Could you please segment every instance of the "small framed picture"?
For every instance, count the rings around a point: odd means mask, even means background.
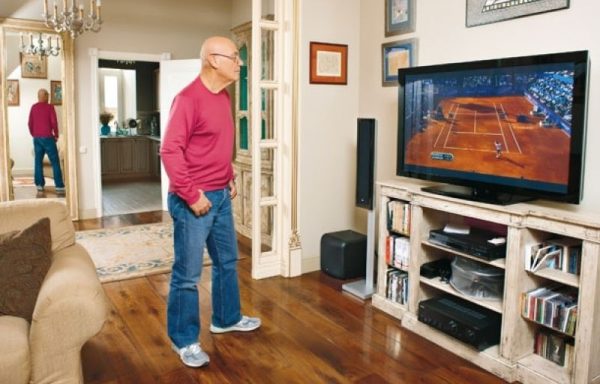
[[[310,42],[310,73],[309,82],[315,84],[322,84],[347,85],[347,71],[348,49],[348,45],[314,42]]]
[[[30,78],[47,79],[47,57],[45,56],[26,54],[21,53],[21,78]]]
[[[54,105],[62,105],[62,85],[61,81],[51,81],[50,94],[50,103]]]
[[[397,85],[398,77],[398,69],[403,68],[411,67],[416,65],[417,45],[417,39],[408,39],[382,44],[382,86],[393,86]]]
[[[415,31],[415,14],[416,0],[385,0],[385,36],[389,36],[407,33]]]
[[[7,87],[7,106],[19,106],[20,102],[19,84],[19,80],[8,80],[6,81]]]

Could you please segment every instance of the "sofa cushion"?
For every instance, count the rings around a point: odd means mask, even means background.
[[[29,323],[24,319],[11,316],[0,316],[0,383],[25,384],[29,382],[31,368],[31,364],[29,342]]]
[[[38,294],[43,281],[51,265],[51,250],[50,219],[42,218],[29,227],[19,231],[14,231],[0,235],[0,315],[7,315],[19,317],[31,321]]]
[[[16,200],[4,202],[0,202],[0,219],[0,233],[12,231],[20,231],[30,226],[42,217],[46,217],[50,218],[51,226],[52,251],[56,252],[74,244],[75,240],[75,233],[72,221],[64,201],[53,199],[42,199],[26,200]]]

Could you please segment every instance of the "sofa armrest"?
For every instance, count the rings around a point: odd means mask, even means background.
[[[54,254],[52,264],[40,290],[34,311],[29,336],[31,355],[32,383],[83,383],[80,352],[83,344],[100,331],[107,317],[109,305],[96,273],[95,267],[85,248],[77,243]]]

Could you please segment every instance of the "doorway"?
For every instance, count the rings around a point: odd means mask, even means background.
[[[95,195],[99,217],[162,210],[161,185],[162,179],[159,153],[160,143],[160,118],[158,92],[160,65],[161,60],[168,60],[169,54],[157,55],[96,51],[91,53],[94,72],[98,75],[93,77],[93,98],[92,102],[95,132],[94,151],[97,155],[94,169],[96,182]]]

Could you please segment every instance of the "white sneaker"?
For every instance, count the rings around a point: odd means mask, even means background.
[[[246,332],[255,330],[261,326],[261,321],[259,318],[244,316],[242,316],[242,319],[237,323],[231,326],[223,328],[211,324],[210,329],[211,333],[223,333],[237,331]]]
[[[201,367],[209,363],[210,360],[208,356],[201,348],[199,343],[195,343],[179,349],[176,345],[172,344],[172,349],[179,355],[181,360],[186,366],[193,367]]]

